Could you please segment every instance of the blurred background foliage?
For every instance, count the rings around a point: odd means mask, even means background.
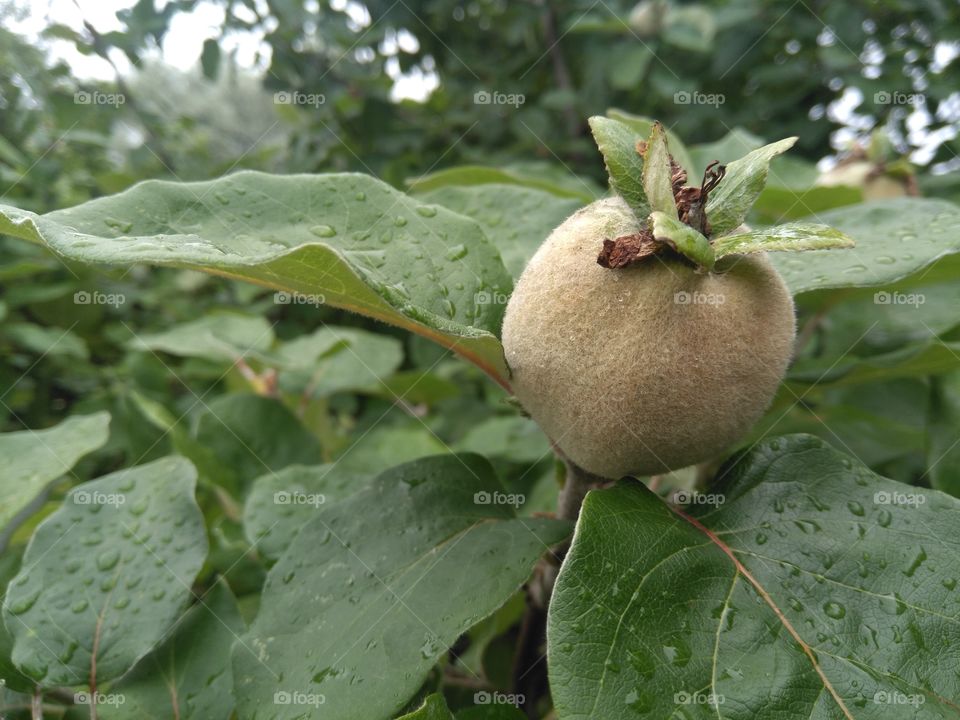
[[[353,170],[372,174],[478,218],[490,233],[505,232],[534,245],[569,212],[603,192],[605,174],[585,119],[613,107],[662,120],[687,146],[692,165],[701,168],[711,159],[729,160],[764,142],[796,133],[801,140],[790,158],[777,161],[753,219],[760,223],[804,216],[868,198],[920,193],[956,198],[960,95],[956,88],[960,6],[945,2],[668,2],[453,0],[203,0],[119,3],[116,31],[62,21],[51,9],[43,32],[29,37],[15,31],[27,11],[15,2],[2,5],[0,100],[0,171],[4,201],[42,212],[119,191],[144,178],[206,179],[243,168],[289,173]],[[553,473],[546,444],[537,433],[511,434],[526,423],[478,373],[417,339],[329,308],[283,304],[256,288],[180,271],[139,268],[116,272],[69,265],[36,248],[3,238],[0,345],[4,429],[47,426],[69,413],[108,407],[115,415],[108,466],[142,462],[195,440],[209,401],[226,391],[260,393],[286,405],[320,440],[322,461],[329,462],[387,416],[420,436],[424,448],[463,445],[518,459],[524,483]],[[167,65],[161,49],[177,17],[190,17],[201,6],[218,10],[192,70]],[[899,456],[879,451],[877,470],[909,454],[908,476],[923,474],[926,438],[921,426],[929,409],[898,380],[911,413],[894,413],[893,423],[915,422]],[[276,362],[275,352],[326,325],[360,332],[349,342],[317,347],[315,374]],[[102,58],[114,72],[110,81],[80,77],[50,49],[65,46],[85,57]],[[391,363],[351,380],[365,349],[377,338],[389,338]],[[221,311],[260,325],[236,338],[208,340],[236,329],[233,324],[191,328],[188,323]],[[808,364],[823,368],[844,349],[844,333],[860,331],[854,320],[837,319],[837,339]],[[931,339],[902,333],[882,347],[863,350],[867,357]],[[184,329],[186,341],[149,346],[141,336]],[[77,292],[122,295],[121,304],[77,304]],[[859,406],[855,392],[838,390],[826,406]],[[479,103],[477,93],[515,97],[513,104]],[[256,50],[245,66],[238,62],[237,38]],[[526,258],[525,250],[503,256],[514,275]],[[267,354],[236,363],[254,341]],[[798,424],[832,438],[802,413]],[[503,211],[511,201],[523,210],[513,219]],[[161,410],[184,423],[164,425]],[[490,177],[477,170],[477,165],[500,168]],[[507,419],[519,427],[483,424]],[[825,391],[817,387],[801,408]],[[101,102],[118,93],[123,103]],[[944,319],[936,333],[953,329]]]

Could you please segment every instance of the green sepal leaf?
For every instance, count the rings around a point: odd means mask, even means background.
[[[792,137],[763,146],[726,165],[725,177],[710,195],[707,204],[707,216],[711,226],[713,237],[718,237],[733,231],[743,223],[750,209],[756,201],[765,186],[771,160],[793,146],[798,138]]]
[[[632,129],[639,137],[648,137],[652,131],[653,126],[656,121],[646,116],[635,115],[615,108],[609,108],[606,114],[608,118],[619,121]],[[690,152],[680,137],[669,128],[665,128],[665,134],[668,141],[671,153],[675,159],[691,178],[697,176],[697,169],[694,163]]]
[[[207,540],[203,517],[194,499],[196,471],[184,458],[168,457],[76,486],[60,508],[37,527],[24,555],[22,569],[9,585],[3,606],[3,620],[14,639],[12,659],[22,671],[44,687],[89,687],[123,675],[134,663],[162,639],[175,622],[191,593],[191,587],[207,556]]]
[[[795,435],[766,440],[721,470],[722,480],[682,511],[674,511],[641,483],[629,481],[587,495],[570,552],[562,566],[549,611],[548,629],[551,688],[558,716],[567,720],[634,720],[639,712],[654,719],[675,716],[679,708],[696,718],[883,718],[920,717],[945,720],[956,716],[960,627],[957,579],[960,574],[960,501],[945,494],[887,480],[813,436]]]
[[[46,245],[60,256],[83,262],[120,264],[145,263],[182,267],[248,281],[375,318],[422,335],[464,356],[505,386],[509,372],[497,337],[506,303],[485,301],[487,297],[508,298],[513,285],[496,249],[476,222],[443,208],[423,204],[372,177],[354,173],[282,176],[245,171],[207,182],[144,181],[119,194],[42,215],[9,206],[0,206],[0,232]]]
[[[713,269],[715,262],[714,250],[707,238],[693,228],[659,211],[654,211],[651,215],[654,239],[664,241],[695,264],[708,270]]]
[[[597,145],[603,157],[608,173],[611,189],[624,199],[639,219],[647,218],[651,211],[651,207],[643,186],[643,159],[637,151],[637,141],[641,138],[633,129],[621,122],[600,116],[594,116],[589,119],[590,127]]]
[[[795,222],[733,235],[727,235],[714,240],[713,247],[718,259],[726,255],[776,251],[804,251],[855,247],[855,241],[837,229],[820,224],[801,222]]]
[[[677,208],[672,189],[670,155],[663,125],[659,122],[655,122],[647,143],[643,159],[643,185],[647,198],[652,210],[661,212],[676,220],[678,216]]]

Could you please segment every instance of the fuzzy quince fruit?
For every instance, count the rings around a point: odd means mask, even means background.
[[[696,268],[679,256],[665,254],[630,267],[609,270],[596,261],[604,240],[637,233],[645,224],[620,197],[597,201],[577,212],[552,232],[523,272],[508,305],[503,328],[503,343],[514,392],[523,407],[572,461],[591,472],[607,478],[665,472],[713,458],[741,438],[766,410],[785,372],[792,353],[795,331],[794,307],[788,288],[762,253],[729,257],[712,271]]]

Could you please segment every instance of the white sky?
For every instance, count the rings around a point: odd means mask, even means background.
[[[137,0],[12,0],[13,5],[26,11],[28,15],[20,22],[5,21],[12,31],[35,40],[44,29],[55,23],[65,25],[80,31],[86,19],[98,32],[121,31],[123,27],[116,17],[115,12],[133,6]],[[224,18],[224,8],[213,3],[200,2],[191,13],[180,12],[174,15],[157,56],[173,67],[187,71],[197,65],[205,39],[217,37]],[[68,40],[45,41],[52,59],[65,61],[79,79],[113,80],[115,73],[109,63],[100,57],[83,55]],[[237,62],[242,68],[263,69],[268,65],[271,49],[258,34],[233,34],[222,42],[223,49],[234,54]],[[412,99],[422,101],[438,86],[438,79],[434,73],[416,70],[406,75],[401,74],[397,62],[387,62],[387,73],[396,82],[392,92],[394,99]],[[336,9],[347,11],[358,30],[371,22],[364,6],[345,0],[332,0],[330,4]],[[402,31],[398,38],[385,50],[389,54],[416,45],[416,38]],[[113,50],[110,57],[123,74],[133,70],[123,52]],[[257,0],[258,5],[263,3],[262,14],[268,15],[264,0]],[[166,0],[157,0],[158,9],[166,5]],[[245,9],[237,8],[238,15]]]

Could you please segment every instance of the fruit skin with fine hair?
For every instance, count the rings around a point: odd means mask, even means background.
[[[714,272],[699,271],[680,259],[659,257],[622,269],[605,269],[595,262],[604,240],[637,232],[642,225],[621,197],[597,201],[574,214],[552,232],[525,268],[508,303],[503,328],[504,353],[512,374],[512,388],[519,402],[570,460],[600,477],[644,476],[669,471],[714,458],[742,438],[769,406],[792,356],[795,333],[794,307],[788,288],[763,254],[723,257]]]

